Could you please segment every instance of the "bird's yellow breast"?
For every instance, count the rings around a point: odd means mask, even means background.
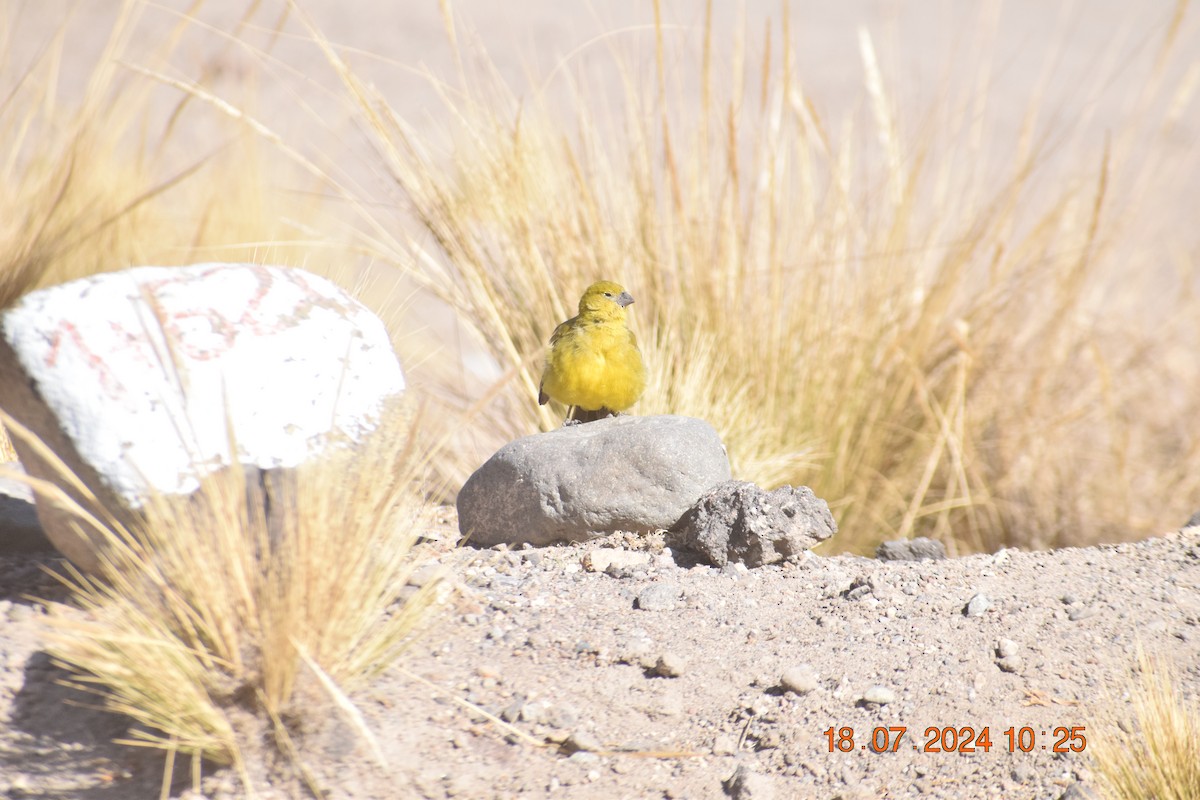
[[[575,318],[561,325],[549,354],[543,379],[543,389],[546,394],[564,404],[592,411],[604,408],[617,412],[626,410],[637,401],[645,388],[645,370],[634,334],[620,321],[588,322]]]

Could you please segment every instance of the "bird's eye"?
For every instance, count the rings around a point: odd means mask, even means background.
[[[604,296],[610,298],[613,296],[611,292],[604,292]]]

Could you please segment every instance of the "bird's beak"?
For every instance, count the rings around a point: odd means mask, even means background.
[[[618,305],[623,308],[635,302],[634,299],[627,291],[623,291],[615,300]]]

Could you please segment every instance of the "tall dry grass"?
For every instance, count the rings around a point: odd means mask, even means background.
[[[201,118],[188,98],[164,101],[162,86],[129,68],[129,62],[156,64],[168,61],[195,20],[184,16],[161,37],[148,37],[143,25],[147,2],[127,0],[116,7],[106,44],[86,73],[85,87],[77,101],[64,85],[78,78],[63,71],[64,51],[76,45],[68,18],[29,64],[17,67],[12,47],[23,30],[20,6],[0,5],[0,310],[31,290],[106,271],[147,264],[174,265],[208,260],[269,262],[320,267],[328,260],[326,253],[303,247],[318,206],[314,197],[278,190],[299,173],[282,169],[283,161],[265,156],[260,140],[212,115]],[[0,460],[15,460],[16,454],[0,429]],[[136,47],[150,38],[157,44],[148,50]],[[246,93],[239,102],[253,104],[252,93]]]
[[[12,32],[22,31],[20,8],[0,6],[0,59],[0,207],[0,309],[32,289],[105,271],[143,264],[174,265],[206,260],[251,260],[298,264],[310,257],[299,241],[309,236],[302,223],[314,216],[314,199],[277,190],[289,173],[275,170],[257,138],[206,113],[196,114],[190,98],[166,98],[163,86],[130,68],[131,63],[155,65],[168,62],[195,20],[185,15],[147,50],[143,17],[149,4],[141,0],[125,0],[116,10],[105,47],[88,70],[86,85],[79,100],[65,98],[62,52],[73,45],[69,18],[28,66],[14,67]],[[250,83],[239,103],[254,103]]]
[[[75,673],[72,681],[136,723],[127,742],[234,765],[251,793],[263,763],[262,744],[270,739],[321,796],[307,769],[304,736],[340,717],[373,748],[375,742],[346,694],[391,666],[431,616],[429,612],[444,597],[440,575],[414,590],[405,587],[418,562],[412,551],[426,506],[414,489],[424,468],[413,443],[411,417],[397,413],[357,447],[337,449],[281,478],[234,468],[203,479],[200,489],[188,498],[153,497],[133,525],[125,511],[106,508],[63,468],[62,475],[88,502],[80,506],[49,482],[30,480],[41,502],[57,503],[73,512],[81,529],[99,534],[105,548],[100,575],[84,575],[70,569],[61,579],[73,590],[71,603],[49,603],[48,652]],[[29,445],[50,456],[45,447],[0,411],[0,417]]]
[[[1176,71],[1191,24],[1186,3],[1151,32],[1155,45],[1117,57],[1114,69],[1138,77],[1123,128],[1098,136],[1085,119],[1054,121],[1042,78],[1026,108],[993,110],[993,64],[967,56],[950,71],[963,76],[926,108],[906,108],[896,100],[898,77],[882,71],[870,33],[861,31],[862,93],[856,112],[836,121],[823,114],[799,71],[788,19],[760,39],[736,31],[726,49],[712,25],[683,34],[663,22],[657,2],[650,51],[622,47],[618,33],[591,45],[611,51],[598,76],[566,60],[553,73],[514,87],[506,84],[445,3],[448,34],[460,73],[430,77],[445,105],[445,123],[433,132],[401,117],[314,27],[310,28],[374,136],[376,168],[390,177],[411,206],[399,215],[351,195],[362,215],[361,240],[382,264],[393,264],[452,312],[456,329],[440,360],[442,400],[471,421],[455,425],[453,456],[440,464],[452,486],[508,439],[559,424],[561,411],[534,403],[546,341],[588,282],[604,276],[624,283],[636,297],[633,316],[653,378],[636,414],[677,413],[707,418],[727,443],[736,476],[764,484],[805,483],[830,502],[842,528],[835,547],[863,551],[883,539],[929,534],[958,552],[1014,545],[1041,547],[1147,534],[1179,523],[1200,497],[1200,440],[1186,421],[1197,419],[1200,375],[1187,354],[1197,350],[1197,298],[1139,278],[1163,244],[1142,234],[1136,211],[1173,167],[1166,142],[1194,98],[1195,74]],[[1096,70],[1096,85],[1078,90],[1103,94],[1113,75]],[[1176,250],[1185,274],[1196,250]],[[1159,379],[1169,363],[1174,382]]]
[[[1200,797],[1200,703],[1183,695],[1178,679],[1168,664],[1143,656],[1139,656],[1139,677],[1132,689],[1128,710],[1111,709],[1091,730],[1089,750],[1105,797],[1109,800],[1195,800]]]
[[[121,524],[122,514],[99,506],[79,507],[51,485],[33,481],[40,501],[69,506],[81,526],[100,533],[110,550],[102,576],[67,574],[74,600],[51,606],[50,653],[75,673],[75,682],[136,723],[130,742],[236,765],[250,792],[255,778],[247,762],[266,736],[305,773],[305,744],[295,734],[339,715],[370,742],[370,736],[345,693],[389,666],[408,642],[440,590],[436,579],[410,597],[405,582],[415,563],[411,550],[425,504],[412,490],[423,462],[412,446],[409,422],[398,420],[352,453],[344,452],[265,485],[238,470],[206,479],[192,499],[154,498],[137,525]],[[142,21],[149,3],[132,0],[121,4],[105,49],[93,66],[79,103],[62,101],[58,82],[69,26],[20,74],[0,73],[5,92],[0,108],[0,309],[32,289],[129,265],[191,263],[204,260],[267,261],[321,268],[330,255],[305,247],[319,196],[280,192],[279,183],[298,174],[244,129],[192,113],[208,111],[176,91],[164,107],[163,84],[144,75],[167,61],[196,20],[198,3],[147,51]],[[19,9],[0,4],[0,32],[20,30]],[[39,444],[0,409],[0,422],[35,448]]]

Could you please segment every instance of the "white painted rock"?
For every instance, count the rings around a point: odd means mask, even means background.
[[[221,263],[178,267],[146,267],[99,275],[31,293],[0,315],[0,404],[54,449],[100,496],[132,509],[141,508],[149,492],[172,495],[193,493],[201,476],[232,463],[228,434],[232,430],[239,463],[264,470],[295,467],[332,442],[355,442],[375,428],[390,401],[404,393],[404,377],[383,324],[370,311],[328,280],[297,269]],[[54,545],[86,571],[97,566],[93,545],[68,529],[53,509],[38,504],[43,526]],[[54,479],[54,472],[18,440],[16,450],[29,473]]]

